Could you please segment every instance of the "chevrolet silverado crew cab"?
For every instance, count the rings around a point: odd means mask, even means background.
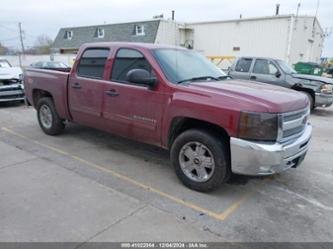
[[[150,44],[124,43],[92,43],[82,45],[77,55],[77,59],[69,73],[51,70],[30,68],[25,71],[25,90],[28,101],[36,108],[38,120],[41,128],[46,134],[55,135],[62,132],[66,122],[74,122],[170,150],[171,161],[180,180],[188,187],[198,191],[209,191],[215,189],[228,179],[231,173],[250,175],[270,175],[299,165],[306,155],[313,127],[308,123],[309,102],[305,95],[288,89],[257,83],[250,83],[238,80],[232,80],[214,65],[195,51],[182,48]]]
[[[299,74],[284,61],[276,59],[266,58],[245,57],[241,57],[234,62],[229,71],[230,76],[235,79],[243,79],[262,82],[292,89],[302,92],[308,97],[310,104],[311,110],[317,107],[328,107],[332,105],[333,101],[333,80],[325,77],[316,76],[304,74]]]

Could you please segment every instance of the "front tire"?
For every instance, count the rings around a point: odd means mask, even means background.
[[[221,184],[229,179],[231,173],[227,147],[226,143],[222,141],[223,138],[212,133],[196,129],[191,129],[180,134],[175,140],[171,148],[171,160],[175,168],[176,173],[178,177],[184,185],[194,190],[202,192],[208,192],[217,189]]]
[[[37,116],[39,124],[41,128],[44,132],[45,133],[49,135],[57,135],[63,132],[65,126],[62,119],[59,116],[56,111],[55,106],[52,99],[49,97],[43,97],[38,101],[37,106]]]

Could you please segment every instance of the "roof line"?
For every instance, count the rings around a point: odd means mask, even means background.
[[[279,15],[269,16],[259,17],[241,18],[237,19],[221,20],[204,21],[200,22],[189,22],[185,23],[188,25],[197,24],[203,24],[218,23],[235,22],[252,21],[261,20],[274,19],[278,19],[289,18],[293,16],[295,17],[295,15],[293,14],[287,14],[285,15]],[[315,16],[299,15],[298,17],[304,18],[305,17],[310,17],[315,18]]]
[[[152,20],[138,21],[125,22],[113,23],[112,23],[96,25],[92,25],[78,26],[64,27],[60,29],[72,29],[83,28],[100,27],[116,25],[125,24],[134,24],[139,23],[156,22],[160,22],[160,19],[156,19]]]

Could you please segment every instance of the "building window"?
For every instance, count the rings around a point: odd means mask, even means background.
[[[71,40],[73,36],[73,31],[65,31],[64,39]]]
[[[145,34],[144,29],[144,25],[135,25],[135,35],[138,36],[144,36]]]
[[[104,33],[105,35],[104,29],[100,28],[97,28],[95,32],[94,37],[99,38],[104,38]]]

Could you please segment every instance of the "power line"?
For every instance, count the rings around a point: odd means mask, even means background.
[[[18,39],[20,37],[17,36],[15,37],[5,39],[1,39],[0,42],[4,42]]]
[[[17,32],[17,29],[9,28],[6,26],[2,24],[0,24],[0,28],[6,29],[6,30],[14,32]]]

